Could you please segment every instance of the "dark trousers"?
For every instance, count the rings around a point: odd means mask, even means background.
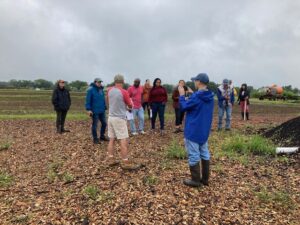
[[[180,108],[175,108],[175,125],[177,126],[182,125],[182,124],[184,117],[185,113],[180,110]]]
[[[97,131],[98,122],[100,119],[101,125],[100,134],[100,138],[104,138],[105,136],[105,131],[107,126],[105,112],[103,113],[93,113],[92,120],[92,135],[94,140],[98,140]]]
[[[57,116],[56,121],[56,125],[57,129],[61,131],[62,129],[63,131],[66,117],[68,111],[56,111]]]
[[[164,118],[165,108],[165,104],[159,103],[152,103],[152,107],[151,105],[152,111],[152,117],[151,121],[152,129],[155,129],[155,125],[157,114],[159,115],[160,125],[160,129],[163,130],[164,130]]]
[[[143,102],[142,106],[144,110],[144,112],[147,108],[148,117],[150,120],[150,110],[149,103],[147,102]]]

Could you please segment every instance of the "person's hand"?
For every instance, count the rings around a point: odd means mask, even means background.
[[[178,87],[179,95],[181,96],[185,95],[185,91],[183,87],[179,86]]]
[[[91,118],[93,116],[93,112],[91,111],[87,111],[87,113]]]

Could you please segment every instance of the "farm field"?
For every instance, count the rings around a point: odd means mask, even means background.
[[[51,91],[4,90],[0,90],[0,224],[82,224],[85,220],[93,224],[299,224],[300,188],[300,153],[288,156],[276,156],[268,151],[281,143],[272,143],[266,139],[260,138],[259,133],[300,115],[300,104],[288,102],[253,101],[250,107],[250,121],[242,122],[238,106],[234,106],[232,123],[233,129],[229,132],[216,132],[217,114],[217,107],[215,111],[213,128],[209,141],[212,158],[211,167],[210,186],[196,189],[185,187],[181,180],[190,176],[184,149],[183,134],[174,134],[174,118],[171,100],[168,104],[166,116],[166,135],[149,134],[149,121],[145,121],[147,134],[131,137],[129,146],[132,157],[143,164],[142,168],[135,172],[125,172],[119,167],[107,167],[103,162],[106,155],[107,143],[93,145],[90,130],[90,120],[85,113],[84,106],[85,93],[71,93],[72,105],[67,118],[66,127],[72,131],[59,136],[55,131],[55,115],[51,103]],[[259,151],[254,152],[240,151],[233,151],[238,141],[242,146],[255,139]]]

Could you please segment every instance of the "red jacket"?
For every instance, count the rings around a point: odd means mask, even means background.
[[[155,102],[162,103],[166,103],[168,101],[168,97],[167,92],[165,88],[161,86],[157,87],[155,87],[151,89],[149,96],[149,103],[153,103]]]

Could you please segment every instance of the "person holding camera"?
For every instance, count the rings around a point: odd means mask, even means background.
[[[102,85],[103,80],[99,78],[95,78],[93,83],[91,83],[91,84],[87,91],[85,107],[89,116],[92,118],[92,132],[93,140],[94,144],[99,144],[101,139],[103,141],[108,141],[108,140],[105,136],[105,132],[107,125],[106,119],[105,112],[107,108],[105,100],[104,88]],[[100,138],[98,138],[97,131],[98,123],[99,119],[101,123],[100,136]]]
[[[226,112],[226,117],[225,130],[229,131],[231,128],[231,120],[232,108],[235,100],[233,88],[230,88],[229,81],[228,79],[224,79],[222,85],[219,86],[217,91],[218,103],[218,131],[222,130],[222,124],[224,115]]]

